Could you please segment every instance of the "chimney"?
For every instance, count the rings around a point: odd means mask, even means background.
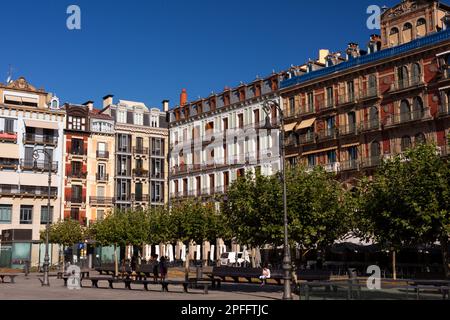
[[[182,89],[182,92],[180,96],[180,106],[183,106],[187,104],[188,97],[187,95],[187,91],[186,89]]]
[[[168,112],[169,110],[169,102],[171,101],[167,100],[163,100],[165,101],[162,101],[163,109],[164,112]]]
[[[330,51],[326,49],[321,49],[319,52],[319,63],[324,64],[326,64],[326,59],[327,57],[330,53]]]
[[[88,101],[83,104],[83,105],[88,107],[89,111],[93,111],[94,106],[94,102],[92,101]]]
[[[114,96],[110,94],[111,95],[105,95],[107,96],[103,97],[103,108],[105,108],[113,104],[113,98]]]

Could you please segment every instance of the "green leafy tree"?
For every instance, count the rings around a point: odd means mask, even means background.
[[[395,252],[402,247],[407,245],[430,244],[440,241],[442,247],[442,251],[445,273],[449,277],[448,260],[448,245],[450,218],[450,173],[449,166],[438,154],[434,145],[419,145],[419,146],[393,158],[382,165],[372,181],[366,180],[359,187],[362,196],[361,207],[361,221],[359,229],[363,236],[370,238],[383,245],[394,250],[393,261],[394,277],[395,275]]]

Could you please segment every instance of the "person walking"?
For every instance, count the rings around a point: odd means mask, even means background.
[[[165,281],[167,274],[168,269],[167,271],[166,256],[165,258],[164,256],[160,258],[159,266],[159,270],[161,277],[162,281]]]
[[[154,254],[151,257],[151,264],[153,264],[153,274],[154,282],[156,283],[158,281],[159,275],[159,270],[158,259],[158,255]]]

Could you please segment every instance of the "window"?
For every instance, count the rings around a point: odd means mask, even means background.
[[[11,223],[12,215],[12,205],[0,205],[0,224],[9,224]]]
[[[15,133],[14,126],[14,121],[15,123],[14,119],[10,119],[6,118],[5,121],[5,127],[4,131],[7,133]]]
[[[413,115],[412,113],[413,119],[421,119],[425,116],[424,111],[425,113],[424,109],[423,102],[421,97],[415,97],[413,101]]]
[[[33,206],[29,206],[23,205],[20,208],[20,224],[32,224]]]
[[[347,94],[348,102],[353,102],[355,97],[354,92],[354,83],[353,81],[349,81],[348,83],[347,81]]]
[[[407,88],[409,84],[409,72],[407,67],[405,66],[404,66],[398,69],[398,75],[399,89]]]
[[[153,180],[152,185],[152,202],[163,202],[163,187],[162,182],[154,182]]]
[[[119,151],[122,152],[129,152],[129,145],[128,140],[129,140],[127,135],[119,135]]]
[[[411,23],[406,23],[403,27],[402,35],[403,41],[403,43],[406,43],[411,41],[413,36],[412,35],[413,27]]]
[[[69,120],[69,129],[83,131],[85,131],[85,118],[77,117],[72,117],[72,121],[70,123],[70,117]]]
[[[379,124],[379,112],[377,107],[374,106],[370,108],[369,118],[370,124],[370,128],[377,128]]]
[[[329,87],[325,90],[327,90],[327,107],[332,107],[334,103],[333,87]]]
[[[421,37],[425,36],[427,31],[426,24],[426,20],[424,18],[420,18],[417,22],[416,32],[417,36],[417,37]]]
[[[97,189],[97,197],[100,198],[104,198],[105,196],[105,187],[103,186],[98,186]]]
[[[163,173],[162,164],[163,160],[161,159],[152,159],[152,177],[155,178],[159,179],[163,178]]]
[[[401,103],[400,108],[400,121],[403,122],[411,120],[411,111],[409,102],[407,100],[403,100]]]
[[[79,209],[77,208],[72,208],[71,211],[70,215],[70,219],[75,221],[79,221]]]
[[[79,155],[83,155],[84,153],[84,141],[80,139],[72,139],[72,154]]]
[[[310,167],[314,167],[316,164],[316,159],[315,155],[309,155],[308,158],[308,166]]]
[[[71,171],[72,176],[76,177],[80,177],[81,176],[82,168],[82,162],[74,161],[71,163],[72,173]]]
[[[412,72],[411,79],[412,85],[415,85],[420,83],[421,79],[421,68],[419,64],[418,63],[414,63],[412,66]]]
[[[122,123],[126,123],[127,121],[127,112],[124,110],[118,110],[117,115],[117,122]]]
[[[369,96],[373,96],[377,94],[377,77],[374,75],[370,75],[368,79],[368,94]]]
[[[399,45],[400,40],[399,38],[400,34],[399,33],[399,29],[395,27],[391,29],[389,36],[389,41],[391,46],[395,46]]]
[[[82,199],[82,186],[76,185],[72,185],[72,197],[71,202],[79,204],[83,202]]]
[[[415,144],[417,145],[426,144],[426,138],[424,134],[422,133],[418,133],[415,137]]]
[[[99,163],[97,167],[97,171],[98,179],[102,181],[106,180],[106,175],[107,177],[106,170],[106,164],[103,163]]]
[[[295,115],[295,97],[291,97],[289,100],[289,115],[291,116]]]
[[[379,158],[381,154],[381,152],[380,143],[376,141],[371,144],[371,157],[374,158]]]
[[[332,164],[336,163],[336,159],[337,159],[336,155],[336,151],[329,151],[327,154],[328,164]]]
[[[357,147],[350,147],[348,150],[349,159],[350,161],[354,161],[358,160],[358,152]]]
[[[412,143],[411,142],[411,138],[408,136],[404,136],[401,140],[401,151],[403,152],[407,150],[411,147]]]
[[[157,156],[161,156],[163,155],[162,148],[162,139],[154,138],[152,138],[152,155]]]
[[[144,120],[144,114],[142,113],[135,113],[134,116],[134,124],[137,125],[141,125],[142,127]]]
[[[104,220],[104,210],[102,210],[98,209],[97,212],[97,221],[101,221]]]
[[[314,95],[311,91],[307,96],[308,100],[308,104],[306,112],[313,112],[314,110]]]
[[[347,114],[348,124],[348,132],[351,133],[355,132],[356,130],[356,116],[355,112],[351,112]]]
[[[48,221],[51,223],[53,220],[54,207],[52,205],[50,208],[50,215],[49,217],[48,211],[48,207],[46,206],[41,206],[41,225],[47,224],[47,220]]]

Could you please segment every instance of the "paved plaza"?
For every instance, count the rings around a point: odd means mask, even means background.
[[[83,281],[85,287],[80,290],[69,290],[63,286],[64,282],[54,277],[50,277],[51,287],[47,288],[41,286],[38,274],[31,274],[27,277],[21,275],[16,278],[16,283],[0,283],[0,300],[244,300],[259,300],[263,301],[272,300],[279,300],[282,296],[282,286],[266,286],[262,287],[257,284],[223,284],[220,291],[210,290],[208,295],[203,294],[203,290],[192,289],[186,294],[181,286],[174,286],[170,288],[172,292],[162,293],[160,285],[149,285],[149,291],[144,291],[143,286],[134,285],[133,290],[125,289],[124,284],[115,284],[115,289],[107,289],[107,283],[99,283],[99,288],[90,288],[90,281]],[[361,300],[412,300],[416,299],[415,293],[410,291],[407,296],[406,291],[396,289],[372,291],[364,289],[361,294]],[[343,290],[338,292],[327,292],[321,289],[314,289],[310,295],[310,300],[347,300],[347,292]],[[421,300],[442,300],[442,295],[436,292],[427,291],[420,294]],[[294,295],[294,300],[299,300],[298,295]]]

